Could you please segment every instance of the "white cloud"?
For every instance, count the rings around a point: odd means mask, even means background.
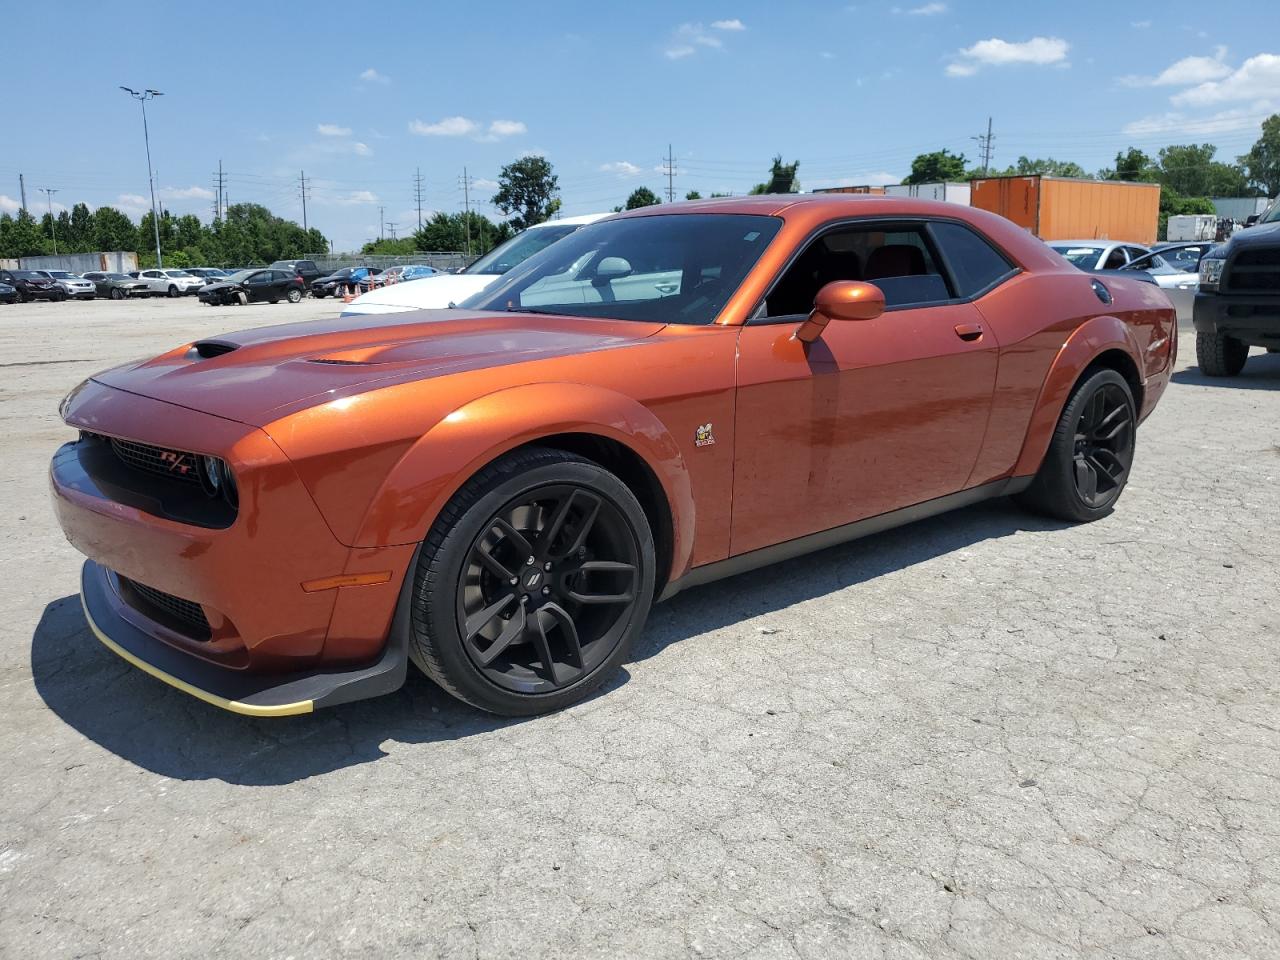
[[[375,204],[379,202],[379,198],[374,192],[366,190],[356,190],[331,198],[332,203],[343,206],[348,206],[368,204]]]
[[[1151,26],[1153,21],[1148,19],[1148,20],[1135,21],[1131,22],[1131,26],[1136,29],[1146,29]]]
[[[373,150],[366,144],[362,142],[356,142],[352,144],[352,149],[355,154],[359,156],[370,156],[373,154]]]
[[[713,21],[709,27],[699,22],[689,22],[681,24],[674,30],[663,51],[664,57],[674,60],[681,59],[694,55],[699,48],[723,49],[724,41],[718,34],[746,31],[745,25],[738,19]]]
[[[948,11],[948,7],[946,3],[938,2],[930,2],[917,7],[904,9],[897,7],[892,8],[891,12],[899,14],[904,14],[912,16],[933,16],[942,14]]]
[[[819,55],[822,59],[826,59],[828,60],[835,59],[835,54],[830,51],[822,51]]]
[[[164,200],[181,200],[186,199],[213,200],[215,196],[213,191],[197,185],[185,188],[163,187],[158,192],[158,196]]]
[[[1222,61],[1227,51],[1226,47],[1220,46],[1215,49],[1213,57],[1201,56],[1190,56],[1180,59],[1153,77],[1129,75],[1120,77],[1119,81],[1123,86],[1138,87],[1161,86],[1190,86],[1224,78],[1232,73],[1232,68]]]
[[[442,119],[434,123],[426,123],[420,120],[415,120],[409,123],[409,132],[423,136],[464,136],[473,134],[479,130],[479,125],[474,121],[461,115]]]
[[[1127,124],[1123,129],[1124,133],[1133,136],[1171,135],[1210,136],[1245,130],[1255,130],[1266,117],[1280,108],[1280,104],[1263,101],[1250,108],[1240,108],[1223,111],[1204,117],[1190,117],[1177,111],[1145,117]]]
[[[1012,42],[997,38],[983,40],[959,51],[957,60],[948,65],[946,72],[949,76],[971,76],[984,66],[1003,66],[1017,64],[1046,65],[1065,65],[1069,44],[1061,38],[1036,36],[1026,41]]]
[[[491,189],[496,189],[500,186],[498,182],[487,178],[474,178],[472,184],[473,188],[486,190]]]
[[[124,193],[118,195],[114,206],[126,213],[132,213],[138,215],[150,211],[151,207],[149,199],[141,194]]]
[[[1235,101],[1266,99],[1275,96],[1280,89],[1280,54],[1259,54],[1244,61],[1238,69],[1217,79],[1201,83],[1171,98],[1174,104],[1205,105]]]
[[[858,186],[867,185],[880,186],[898,184],[902,180],[901,176],[884,171],[878,171],[839,179],[832,185],[839,186]]]
[[[18,213],[21,208],[21,204],[16,200],[6,195],[0,194],[0,212],[7,213],[13,215]]]
[[[390,79],[387,75],[382,74],[374,68],[370,67],[359,74],[360,81],[383,84],[390,84]]]
[[[352,131],[350,127],[344,127],[334,124],[322,123],[317,125],[316,129],[317,133],[323,136],[334,137],[346,137],[351,135]]]
[[[488,131],[489,135],[496,138],[523,134],[527,132],[527,128],[526,124],[520,121],[506,120],[495,120],[490,123]]]
[[[600,171],[615,173],[622,177],[630,177],[639,175],[642,171],[640,167],[627,161],[616,161],[603,164],[599,167]]]

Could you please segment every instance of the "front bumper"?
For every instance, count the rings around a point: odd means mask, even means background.
[[[390,693],[402,686],[407,672],[407,604],[402,605],[405,613],[398,615],[381,655],[372,664],[343,671],[306,671],[277,675],[260,675],[226,670],[178,651],[131,622],[114,574],[88,559],[82,568],[81,599],[86,621],[97,638],[119,656],[150,675],[205,702],[238,714],[262,717],[276,717],[309,713],[316,709]]]
[[[1210,293],[1200,292],[1194,297],[1193,322],[1197,332],[1226,335],[1256,346],[1280,346],[1280,297],[1224,293]]]

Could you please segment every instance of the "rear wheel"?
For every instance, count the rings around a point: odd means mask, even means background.
[[[121,288],[112,288],[110,292],[110,298],[118,301],[124,299],[125,294]]]
[[[52,293],[51,299],[55,302],[62,302],[68,299],[68,295],[65,291],[57,290]]]
[[[300,290],[296,288],[291,288],[287,293],[286,297],[289,303],[294,304],[298,303],[302,298],[302,294]]]
[[[555,711],[583,699],[613,675],[627,655],[649,612],[654,584],[655,553],[651,531],[639,501],[619,479],[599,465],[564,451],[534,448],[504,456],[469,481],[441,513],[425,541],[414,577],[412,651],[415,662],[444,689],[478,708],[504,715],[531,715]]]
[[[1110,512],[1126,485],[1134,457],[1137,417],[1131,389],[1122,375],[1112,369],[1100,369],[1088,375],[1076,387],[1063,410],[1043,462],[1030,487],[1016,498],[1020,504],[1035,512],[1071,522],[1086,522],[1100,518]]]
[[[1198,332],[1196,339],[1196,349],[1198,365],[1204,375],[1214,377],[1232,377],[1238,375],[1245,365],[1248,355],[1248,346],[1242,342],[1227,335],[1218,333]]]

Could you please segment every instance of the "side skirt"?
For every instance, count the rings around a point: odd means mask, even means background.
[[[659,602],[670,598],[685,589],[705,584],[865,537],[987,500],[1020,492],[1030,486],[1033,476],[1002,479],[883,514],[878,515],[694,568],[678,580],[669,583],[660,596]]]

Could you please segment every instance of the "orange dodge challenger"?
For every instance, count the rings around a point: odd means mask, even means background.
[[[681,589],[1000,495],[1014,495],[1030,508],[1075,522],[1107,515],[1126,485],[1137,429],[1166,388],[1176,351],[1176,313],[1158,286],[1120,276],[1084,274],[1010,221],[965,206],[886,197],[764,196],[648,207],[585,227],[526,261],[458,309],[296,323],[206,339],[93,376],[65,398],[60,414],[80,435],[57,451],[50,468],[54,504],[67,538],[88,557],[80,583],[85,614],[99,640],[135,665],[198,698],[245,715],[297,714],[398,689],[411,660],[448,692],[484,710],[511,715],[546,713],[584,698],[623,664],[653,602]]]

